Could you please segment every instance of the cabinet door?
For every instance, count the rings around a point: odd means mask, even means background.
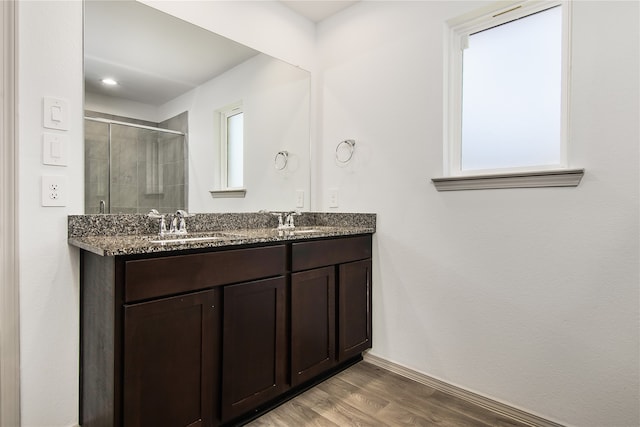
[[[339,265],[338,292],[338,360],[342,361],[352,357],[371,347],[371,259]]]
[[[335,267],[327,267],[291,274],[291,381],[294,386],[314,377],[332,367],[335,363]]]
[[[123,418],[125,427],[150,426],[214,426],[215,397],[214,385],[217,381],[217,353],[219,349],[219,309],[216,299],[218,290],[202,292],[125,306],[124,311],[124,351]]]
[[[284,277],[274,278],[224,287],[223,302],[223,349],[222,372],[222,422],[229,421],[276,397],[286,389],[287,346],[286,313],[286,281]]]

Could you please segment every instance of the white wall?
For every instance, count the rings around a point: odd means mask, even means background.
[[[18,4],[19,26],[18,42],[19,62],[19,220],[21,363],[21,414],[23,426],[71,426],[78,422],[78,309],[79,276],[78,253],[66,244],[67,214],[77,214],[83,212],[82,43],[82,3],[70,1],[24,2]],[[70,128],[66,133],[69,139],[69,167],[42,166],[42,96],[62,97],[68,100]],[[68,202],[66,207],[40,207],[41,175],[65,175],[68,181]]]
[[[307,199],[305,206],[309,208],[309,156],[310,82],[309,73],[266,55],[260,54],[160,107],[159,112],[162,119],[189,111],[189,212],[234,212],[257,211],[261,209],[276,210],[292,210],[295,206],[296,189],[304,191]],[[220,130],[216,112],[242,100],[244,116],[244,185],[248,190],[245,198],[212,198],[209,191],[220,189]],[[279,171],[274,168],[274,156],[280,149],[290,152],[290,161],[286,169]]]
[[[638,425],[638,124],[638,2],[575,2],[572,145],[572,165],[588,170],[579,188],[437,193],[428,180],[442,171],[442,22],[478,6],[478,2],[361,2],[324,23],[319,29],[319,46],[323,65],[320,122],[322,189],[339,188],[341,211],[367,211],[379,213],[374,279],[374,354],[569,425]],[[78,253],[66,245],[66,214],[82,212],[82,4],[77,1],[23,2],[19,3],[20,260],[22,421],[24,426],[71,426],[77,422],[78,298]],[[67,169],[40,165],[41,100],[44,95],[68,98],[70,107],[70,164]],[[39,176],[55,171],[69,177],[69,202],[66,208],[41,208]],[[278,32],[251,31],[242,25],[236,31],[253,40],[252,47],[272,43],[272,51],[289,49]],[[332,160],[337,141],[352,137],[358,141],[355,162],[339,169]],[[298,40],[290,40],[292,63],[313,62]],[[318,208],[327,209],[326,193],[317,195]],[[306,28],[299,39],[313,40]]]
[[[315,28],[313,23],[275,0],[209,1],[204,2],[192,1],[188,2],[172,0],[138,0],[143,3],[209,30],[279,59],[308,70],[312,70],[315,64]]]
[[[67,215],[83,213],[83,147],[82,2],[77,0],[20,1],[18,5],[19,25],[19,169],[20,217],[19,226],[20,264],[21,414],[23,427],[64,427],[77,425],[78,419],[78,320],[79,266],[77,249],[67,246]],[[42,96],[65,97],[69,103],[70,130],[66,132],[69,137],[69,166],[65,168],[41,165],[42,113]],[[40,177],[45,174],[66,175],[69,183],[67,207],[40,207]],[[254,26],[263,30],[250,32],[243,28],[245,42],[253,47],[272,46],[271,51],[285,51],[287,46],[282,41],[283,32],[269,31],[267,24],[260,26],[260,8],[251,17]],[[299,27],[300,33],[293,43],[308,45],[313,39],[313,26]],[[234,6],[217,11],[216,18],[228,24],[234,22]],[[275,25],[279,11],[284,13],[280,19],[285,20],[290,13],[276,8],[268,13],[270,23]],[[191,2],[205,8],[209,5],[203,2]],[[296,25],[290,24],[288,36]],[[305,50],[305,59],[313,54]],[[296,53],[288,57],[296,59]]]
[[[87,110],[126,117],[158,123],[164,120],[159,114],[158,107],[153,105],[132,101],[122,98],[112,97],[94,93],[85,92],[84,97],[84,108]]]
[[[484,2],[361,2],[318,26],[319,78],[322,96],[318,138],[322,155],[319,208],[328,209],[328,189],[340,189],[340,210],[378,212],[378,226],[375,238],[373,354],[484,395],[563,423],[581,426],[639,426],[639,258],[638,93],[639,11],[637,2],[573,2],[573,59],[570,138],[570,167],[586,167],[586,175],[578,188],[562,188],[437,192],[429,180],[442,174],[443,142],[443,22],[485,4]],[[356,138],[356,156],[351,166],[339,168],[333,159],[336,144],[344,138]]]

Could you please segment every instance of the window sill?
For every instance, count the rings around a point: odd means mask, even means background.
[[[244,198],[246,194],[246,189],[242,188],[243,189],[238,189],[216,190],[211,190],[210,193],[213,198]]]
[[[555,187],[577,187],[579,184],[584,174],[584,169],[568,169],[564,170],[556,170],[514,173],[460,176],[450,177],[432,178],[432,181],[438,191],[478,190],[485,189],[526,188]]]

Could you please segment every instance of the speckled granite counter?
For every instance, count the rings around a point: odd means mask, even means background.
[[[158,227],[158,219],[149,218],[145,215],[118,214],[112,215],[73,215],[68,217],[68,240],[69,244],[102,256],[113,256],[164,252],[184,250],[310,239],[374,233],[376,225],[376,214],[322,213],[305,212],[295,218],[296,228],[291,230],[277,230],[277,218],[269,213],[245,213],[197,214],[187,219],[188,236],[167,236],[160,238],[157,233]]]

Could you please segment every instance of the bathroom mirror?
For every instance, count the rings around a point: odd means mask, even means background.
[[[310,117],[310,76],[308,72],[136,1],[88,1],[84,5],[85,129],[85,213],[147,213],[152,207],[166,213],[183,207],[192,212],[248,212],[262,210],[308,210],[310,197],[309,123]],[[244,119],[243,151],[243,191],[223,191],[223,143],[221,113],[227,106],[242,103]],[[275,164],[277,153],[288,152],[288,164],[283,168]],[[115,79],[117,84],[105,85],[101,80],[107,78]]]

